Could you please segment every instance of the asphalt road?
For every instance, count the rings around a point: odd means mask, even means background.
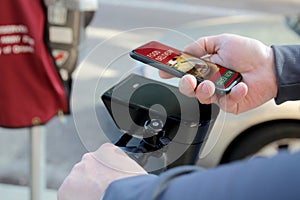
[[[73,115],[65,116],[63,120],[55,118],[45,126],[47,133],[47,179],[48,187],[57,189],[74,164],[80,160],[82,155],[86,152],[94,150],[107,139],[102,132],[118,133],[118,129],[114,128],[105,110],[96,110],[101,103],[99,98],[102,91],[111,86],[124,73],[129,69],[134,69],[134,62],[128,59],[125,55],[129,50],[144,41],[161,38],[172,41],[181,38],[182,42],[175,43],[182,47],[186,43],[199,36],[210,33],[223,32],[216,24],[224,19],[233,21],[235,31],[243,28],[236,25],[236,19],[247,19],[251,16],[274,15],[298,13],[300,6],[300,2],[296,0],[273,0],[221,1],[213,0],[208,2],[204,1],[188,0],[184,1],[158,0],[149,1],[143,0],[99,0],[100,4],[99,9],[87,30],[86,41],[82,47],[81,64],[74,75],[74,87],[72,101]],[[28,185],[29,181],[29,129],[4,129],[0,128],[0,182],[21,185]],[[252,23],[250,27],[262,29],[266,28],[257,23]],[[201,24],[203,32],[197,28],[198,34],[192,27]],[[186,30],[184,34],[176,32],[178,30]],[[234,19],[230,16],[240,16]]]

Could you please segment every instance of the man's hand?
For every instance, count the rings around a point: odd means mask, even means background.
[[[66,178],[63,183],[60,187],[58,193],[58,200],[99,200],[110,183],[116,180],[123,178],[140,175],[147,174],[145,170],[134,161],[130,158],[121,150],[117,147],[110,143],[106,143],[101,146],[97,151],[85,154],[80,162],[75,165],[70,173]]]
[[[184,94],[197,97],[200,102],[204,104],[217,103],[224,111],[236,114],[252,109],[268,101],[277,96],[277,88],[274,57],[271,47],[265,45],[259,41],[249,38],[228,34],[224,34],[220,35],[200,38],[200,39],[186,47],[185,52],[200,58],[201,57],[208,54],[210,55],[209,60],[220,65],[234,70],[242,74],[243,80],[233,88],[229,94],[220,97],[215,94],[215,87],[213,83],[207,80],[197,85],[195,77],[188,75],[185,76],[181,79],[179,87],[180,91]],[[171,76],[160,70],[160,76],[164,78],[168,78]]]

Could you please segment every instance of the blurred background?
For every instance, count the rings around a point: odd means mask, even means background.
[[[80,55],[77,68],[73,74],[72,114],[66,116],[53,118],[50,122],[45,125],[46,131],[47,187],[55,192],[72,168],[74,164],[80,161],[82,154],[95,149],[106,139],[99,136],[99,124],[93,122],[89,116],[95,111],[93,102],[99,98],[94,96],[94,90],[105,91],[116,79],[102,79],[116,73],[122,73],[122,71],[102,71],[118,56],[119,60],[112,63],[121,67],[131,66],[127,69],[134,67],[134,62],[124,56],[124,52],[128,52],[143,41],[158,39],[172,42],[180,48],[198,38],[203,36],[228,32],[256,38],[268,44],[284,44],[299,43],[299,36],[287,25],[287,17],[299,16],[300,4],[299,0],[231,0],[223,1],[213,0],[207,1],[197,0],[98,0],[98,8],[94,14],[91,22],[85,30],[85,38],[80,47]],[[0,128],[0,188],[1,194],[10,191],[5,185],[28,186],[29,182],[29,129],[10,129]],[[99,116],[97,120],[107,121],[107,116]],[[180,42],[175,42],[179,36],[184,39]],[[109,125],[104,130],[110,130]],[[117,131],[112,126],[111,131]]]

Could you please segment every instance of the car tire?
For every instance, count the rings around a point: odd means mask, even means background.
[[[243,159],[248,159],[254,156],[272,156],[283,150],[291,151],[295,151],[295,146],[292,149],[291,142],[296,143],[296,150],[300,148],[300,121],[275,121],[275,122],[258,125],[249,129],[245,132],[236,138],[227,149],[223,155],[220,164],[224,164]],[[268,150],[273,153],[270,155],[266,155],[268,151],[264,150]]]

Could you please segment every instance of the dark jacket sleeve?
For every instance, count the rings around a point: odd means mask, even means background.
[[[274,54],[275,64],[277,79],[278,89],[277,96],[274,101],[279,104],[289,100],[300,100],[300,45],[287,45],[285,46],[272,46]]]
[[[166,200],[192,200],[197,199],[222,200],[227,199],[234,200],[273,199],[271,200],[287,199],[292,200],[299,199],[300,195],[299,185],[300,183],[300,175],[299,171],[300,163],[300,153],[290,154],[286,153],[282,153],[277,156],[272,158],[257,158],[247,161],[242,161],[222,166],[212,169],[198,171],[194,171],[190,173],[182,173],[170,182],[164,189],[162,193],[155,199]],[[106,191],[104,200],[115,200],[119,199],[126,200],[132,199],[137,200],[146,200],[153,199],[153,193],[159,185],[165,178],[163,173],[161,176],[147,175],[124,179],[113,182]],[[170,170],[180,170],[180,168]],[[184,172],[186,170],[182,168]]]

